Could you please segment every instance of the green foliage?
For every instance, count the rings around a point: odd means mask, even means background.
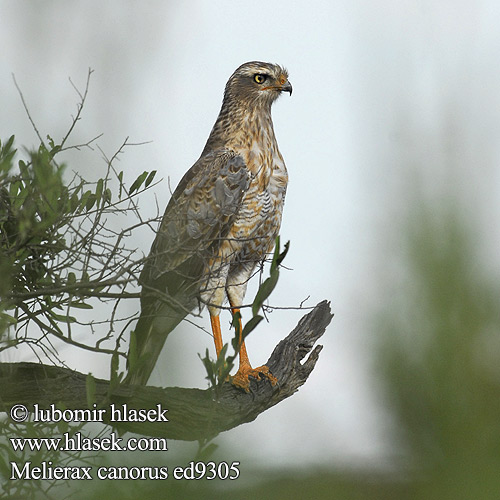
[[[43,142],[38,149],[27,153],[27,157],[15,162],[16,152],[13,136],[6,141],[0,144],[0,274],[0,334],[4,341],[0,346],[1,351],[26,341],[37,346],[43,351],[51,350],[50,342],[42,345],[48,333],[72,344],[71,326],[79,321],[77,311],[93,309],[92,299],[103,300],[114,297],[118,301],[127,297],[126,286],[136,282],[135,269],[141,264],[131,257],[135,250],[126,248],[122,242],[131,231],[126,229],[119,233],[107,228],[106,215],[131,212],[138,215],[134,198],[150,187],[156,172],[143,172],[129,190],[124,189],[123,172],[116,175],[110,159],[105,176],[89,183],[77,175],[67,181],[65,165],[57,162],[55,157],[64,151],[63,145],[48,137],[49,150]],[[16,341],[9,341],[12,331],[27,331],[27,327],[32,324],[40,330],[39,337],[16,334]],[[118,180],[120,194],[113,196],[113,183]],[[113,350],[106,350],[97,345],[91,349],[112,354]]]
[[[427,212],[420,211],[409,228],[406,257],[406,279],[380,328],[386,332],[380,347],[379,368],[384,376],[383,381],[391,407],[398,419],[403,440],[400,447],[408,452],[415,476],[410,486],[411,498],[433,500],[465,498],[484,499],[496,498],[500,488],[500,426],[498,422],[500,411],[500,375],[498,360],[500,356],[500,310],[498,306],[499,288],[491,283],[478,256],[473,232],[456,215],[461,211],[452,206],[448,211],[436,206]]]
[[[132,184],[129,190],[129,194],[132,194],[141,188],[141,187],[144,183],[145,188],[149,186],[153,180],[156,174],[156,171],[152,171],[150,172],[144,171],[143,173],[139,175],[135,181]]]
[[[18,170],[14,169],[14,136],[1,147],[0,154],[2,160],[0,166],[0,227],[1,231],[0,244],[0,253],[3,272],[8,276],[1,290],[3,312],[14,309],[17,297],[35,293],[41,288],[59,287],[65,282],[66,276],[51,271],[51,264],[57,256],[66,246],[65,234],[69,218],[76,208],[71,202],[78,194],[78,187],[70,191],[62,180],[64,167],[56,165],[50,153],[42,145],[37,152],[29,153],[29,161],[19,160]],[[60,321],[62,316],[55,312],[51,297],[47,297],[44,304],[47,316],[52,321]],[[10,323],[15,323],[16,314],[9,317]]]
[[[128,144],[127,140],[110,160],[105,158],[106,166],[103,177],[91,182],[76,174],[70,177],[61,156],[68,151],[89,147],[96,138],[83,145],[67,146],[68,139],[80,117],[88,88],[88,79],[87,86],[77,107],[77,113],[66,135],[58,143],[50,136],[43,140],[33,123],[41,145],[34,151],[16,150],[14,136],[0,143],[0,352],[27,344],[42,361],[60,362],[55,338],[75,347],[109,355],[111,368],[110,390],[120,382],[119,357],[126,354],[119,349],[123,334],[132,318],[119,316],[119,302],[129,298],[137,299],[139,294],[127,289],[137,286],[138,271],[142,263],[142,255],[135,257],[138,249],[127,247],[128,239],[135,230],[152,222],[138,212],[137,198],[153,185],[156,171],[142,173],[128,189],[123,172],[117,173],[113,165],[114,159]],[[15,498],[38,498],[38,494],[51,499],[55,481],[9,481],[11,461],[23,464],[30,461],[34,467],[45,461],[52,461],[59,467],[75,462],[80,465],[87,457],[78,452],[56,450],[14,451],[8,438],[60,436],[65,432],[77,432],[86,424],[71,426],[65,422],[26,422],[18,424],[8,418],[1,421],[0,429],[0,494]],[[111,299],[114,307],[107,309],[109,315],[101,322],[87,314],[97,302],[105,302]],[[96,400],[95,379],[89,374],[86,381],[87,403],[90,408]],[[78,332],[97,333],[95,342],[87,344],[78,341]],[[120,230],[108,223],[110,216],[123,218],[128,225]],[[120,333],[116,331],[119,322],[127,322]],[[104,346],[105,341],[112,342],[111,347]]]
[[[206,349],[205,358],[198,354],[203,363],[207,373],[206,379],[207,378],[211,387],[217,395],[221,387],[225,383],[234,364],[235,355],[226,359],[226,355],[229,344],[225,344],[222,348],[216,360],[211,359],[208,348]]]

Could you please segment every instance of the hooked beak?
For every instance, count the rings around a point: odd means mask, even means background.
[[[292,95],[292,86],[291,84],[288,80],[280,87],[280,91],[283,92],[289,92],[290,96]]]
[[[264,91],[273,90],[281,93],[282,92],[289,92],[290,96],[292,93],[292,86],[291,84],[287,79],[283,84],[268,86],[262,88],[259,90]]]

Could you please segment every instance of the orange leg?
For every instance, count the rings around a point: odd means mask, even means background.
[[[217,357],[218,357],[223,346],[222,339],[219,315],[215,316],[210,315],[211,324],[216,352]]]
[[[239,343],[240,347],[239,352],[239,368],[232,380],[232,384],[243,389],[247,392],[249,392],[250,382],[248,377],[251,376],[259,380],[261,374],[268,378],[273,386],[277,383],[277,379],[269,372],[269,368],[267,366],[263,366],[253,369],[249,360],[244,341],[242,338],[242,329],[241,314],[239,317]],[[233,315],[240,312],[238,308],[233,307],[232,309]]]

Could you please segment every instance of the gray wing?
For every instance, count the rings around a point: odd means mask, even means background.
[[[201,157],[183,177],[169,201],[156,237],[140,278],[141,284],[148,289],[156,289],[172,296],[183,295],[188,290],[192,291],[188,295],[196,294],[204,266],[208,259],[216,253],[221,242],[228,233],[241,206],[242,198],[249,184],[250,175],[242,157],[233,152],[224,150],[211,153]]]

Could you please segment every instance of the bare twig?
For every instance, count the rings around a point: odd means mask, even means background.
[[[17,82],[14,74],[12,74],[13,81],[16,88],[21,99],[24,109],[33,128],[41,144],[47,149],[45,145],[44,141],[32,117],[30,113],[23,94]]]
[[[77,123],[80,119],[81,114],[87,97],[89,88],[90,80],[93,70],[89,68],[84,92],[82,94],[75,85],[69,77],[70,83],[76,91],[80,98],[80,101],[77,105],[77,114],[73,119],[69,129],[66,134],[61,141],[60,148],[63,148],[67,140],[73,131]]]

